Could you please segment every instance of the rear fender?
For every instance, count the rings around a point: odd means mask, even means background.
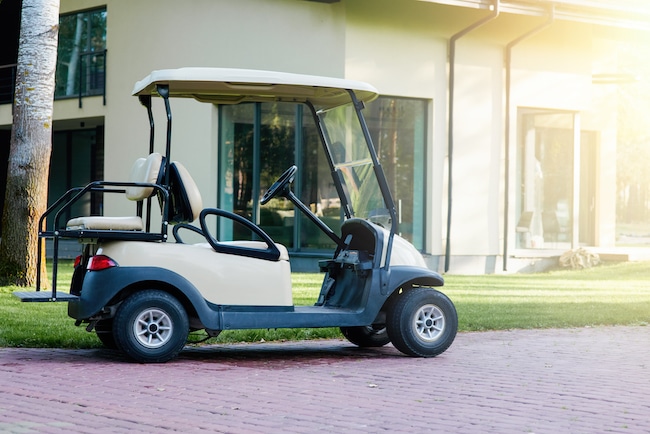
[[[120,302],[130,294],[140,289],[160,289],[169,292],[182,302],[191,317],[194,312],[206,328],[220,330],[220,318],[215,306],[211,306],[191,283],[181,276],[166,269],[154,267],[117,267],[99,271],[88,271],[85,276],[79,300],[68,303],[68,315],[78,320],[86,320],[101,313],[107,307]]]

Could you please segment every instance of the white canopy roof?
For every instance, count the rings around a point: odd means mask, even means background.
[[[187,67],[178,69],[156,70],[135,84],[132,95],[157,95],[156,85],[168,85],[170,97],[183,97],[194,98],[200,101],[224,104],[231,104],[249,101],[257,101],[310,102],[318,108],[327,108],[337,106],[350,101],[347,90],[353,90],[360,101],[370,101],[376,98],[378,93],[376,89],[367,83],[343,79],[259,70],[221,68]]]

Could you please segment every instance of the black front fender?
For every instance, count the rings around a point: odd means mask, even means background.
[[[432,270],[425,268],[413,266],[391,266],[389,270],[387,287],[391,292],[406,285],[428,286],[433,287],[444,286],[444,279],[440,274]]]
[[[68,315],[78,320],[86,320],[97,315],[106,307],[119,301],[124,290],[140,287],[150,289],[154,288],[171,290],[173,295],[182,297],[191,304],[204,326],[211,329],[221,329],[219,315],[201,295],[197,288],[186,279],[178,274],[166,269],[155,267],[116,267],[99,271],[88,271],[84,279],[79,300],[68,303]]]

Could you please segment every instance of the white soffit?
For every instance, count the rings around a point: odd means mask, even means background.
[[[553,6],[556,19],[639,30],[650,31],[650,0],[517,0],[418,0],[432,3],[486,10],[493,10],[497,1],[499,2],[499,12],[535,16],[547,16]]]

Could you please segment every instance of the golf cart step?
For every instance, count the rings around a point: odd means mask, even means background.
[[[56,294],[56,298],[54,298],[51,291],[16,291],[12,294],[19,298],[23,302],[65,302],[74,301],[79,299],[79,297],[65,292],[57,291]]]

